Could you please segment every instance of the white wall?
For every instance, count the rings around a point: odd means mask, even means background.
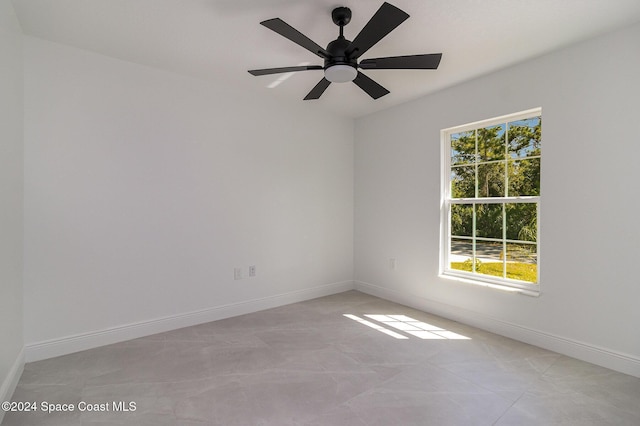
[[[28,359],[36,359],[178,326],[353,287],[353,121],[325,115],[308,105],[287,106],[226,87],[142,66],[25,36],[25,335]],[[245,279],[234,281],[234,267],[242,267]],[[248,265],[257,265],[257,277],[248,278]],[[327,121],[335,128],[328,134],[322,130]],[[112,337],[91,339],[102,330]],[[133,332],[130,325],[153,325]]]
[[[23,87],[22,46],[20,27],[10,2],[1,1],[0,6],[0,402],[12,393],[24,363],[22,352],[23,344],[22,276],[23,198],[23,126],[22,121]],[[4,415],[0,410],[0,423]]]
[[[192,322],[348,288],[355,273],[358,288],[616,368],[640,376],[639,289],[634,248],[639,235],[633,201],[640,175],[635,159],[640,153],[634,126],[639,115],[640,29],[639,25],[527,62],[355,122],[355,189],[352,121],[325,115],[305,103],[291,107],[217,85],[26,37],[25,44],[24,276],[25,340],[35,359]],[[538,106],[543,107],[542,295],[536,299],[438,279],[440,172],[440,129]],[[0,224],[16,241],[9,250],[19,246],[18,226],[20,214],[18,207]],[[20,141],[20,115],[9,110],[12,125],[2,130],[4,140]],[[19,284],[7,291],[17,302],[1,312],[20,322]],[[8,327],[9,359],[19,351],[20,325]],[[14,141],[14,158],[2,172],[20,175],[19,143]],[[22,100],[15,86],[1,108],[15,108]],[[20,78],[20,60],[10,60],[9,76]],[[0,54],[11,59],[18,44],[11,42]],[[233,281],[233,267],[243,267],[244,280]],[[247,266],[257,264],[258,277],[246,278]],[[398,258],[397,270],[389,271],[388,258]],[[22,194],[16,185],[8,194],[17,201]],[[321,130],[328,121],[336,128],[328,135]],[[577,218],[566,212],[580,208]],[[3,358],[0,375],[8,365]],[[19,271],[11,275],[19,283]]]
[[[401,301],[640,376],[640,308],[640,271],[637,266],[640,237],[637,208],[640,148],[637,125],[640,114],[640,26],[637,25],[486,76],[356,121],[355,224],[355,285],[363,290]],[[541,296],[537,298],[513,294],[438,278],[440,215],[440,129],[540,106],[543,112],[543,139],[541,228]],[[390,271],[388,260],[397,257],[397,270]]]

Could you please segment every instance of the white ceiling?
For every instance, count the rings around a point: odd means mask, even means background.
[[[375,102],[353,84],[332,84],[318,101],[301,100],[322,77],[322,71],[308,71],[296,73],[273,89],[266,87],[282,75],[254,77],[247,73],[248,69],[292,66],[306,63],[322,65],[321,59],[258,23],[277,16],[323,46],[337,37],[339,28],[331,22],[330,11],[337,6],[348,6],[353,12],[352,22],[345,27],[345,36],[352,40],[384,0],[40,0],[12,0],[24,33],[137,63],[237,86],[239,90],[253,90],[258,95],[277,97],[304,107],[328,109],[348,117],[357,117],[383,109],[605,32],[640,21],[640,0],[393,0],[389,2],[409,13],[411,17],[365,54],[361,59],[388,56],[443,52],[443,58],[438,70],[370,70],[364,72],[392,92]]]

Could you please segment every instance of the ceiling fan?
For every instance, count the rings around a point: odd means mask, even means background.
[[[343,36],[343,27],[350,22],[352,14],[348,7],[338,7],[332,10],[332,20],[340,29],[338,38],[330,42],[325,49],[279,18],[270,19],[259,23],[324,59],[324,66],[312,65],[249,70],[248,72],[255,76],[311,70],[324,70],[324,77],[307,95],[304,100],[318,99],[332,82],[336,83],[353,82],[375,100],[389,93],[389,91],[357,69],[437,69],[442,57],[442,53],[375,58],[358,61],[363,54],[408,18],[409,15],[397,7],[385,2],[378,10],[352,42]]]

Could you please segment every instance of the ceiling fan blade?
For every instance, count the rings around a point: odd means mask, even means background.
[[[305,100],[310,100],[319,99],[319,98],[324,92],[331,83],[330,81],[323,77],[323,78],[307,95],[304,99]]]
[[[275,68],[252,70],[247,71],[252,75],[257,76],[268,75],[273,74],[284,73],[300,71],[311,70],[322,70],[324,67],[317,65],[312,65],[308,66],[299,66],[287,67]]]
[[[377,99],[389,93],[389,91],[379,84],[373,80],[362,73],[358,72],[357,77],[352,81],[357,85],[374,99]]]
[[[355,38],[346,50],[346,54],[349,58],[354,59],[358,58],[378,42],[409,17],[407,13],[396,7],[390,4],[385,2],[379,9]]]
[[[437,54],[431,54],[415,55],[391,57],[387,57],[371,59],[367,59],[360,62],[359,67],[363,69],[437,69],[443,54],[439,53]]]
[[[270,29],[324,59],[330,56],[326,50],[319,45],[279,18],[274,18],[261,22],[260,24]]]

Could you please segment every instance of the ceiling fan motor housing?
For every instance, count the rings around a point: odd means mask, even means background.
[[[332,19],[334,23],[340,27],[340,34],[338,38],[328,44],[326,50],[330,56],[324,59],[325,78],[332,82],[349,82],[355,79],[357,75],[357,59],[351,59],[346,55],[346,51],[352,41],[346,39],[343,35],[343,27],[349,23],[351,18],[351,10],[346,7],[339,7],[332,10]]]
[[[353,80],[357,74],[357,60],[348,58],[345,53],[346,48],[352,43],[341,35],[339,38],[329,43],[326,50],[330,55],[330,57],[324,60],[325,77],[330,81],[335,82],[348,82]]]

